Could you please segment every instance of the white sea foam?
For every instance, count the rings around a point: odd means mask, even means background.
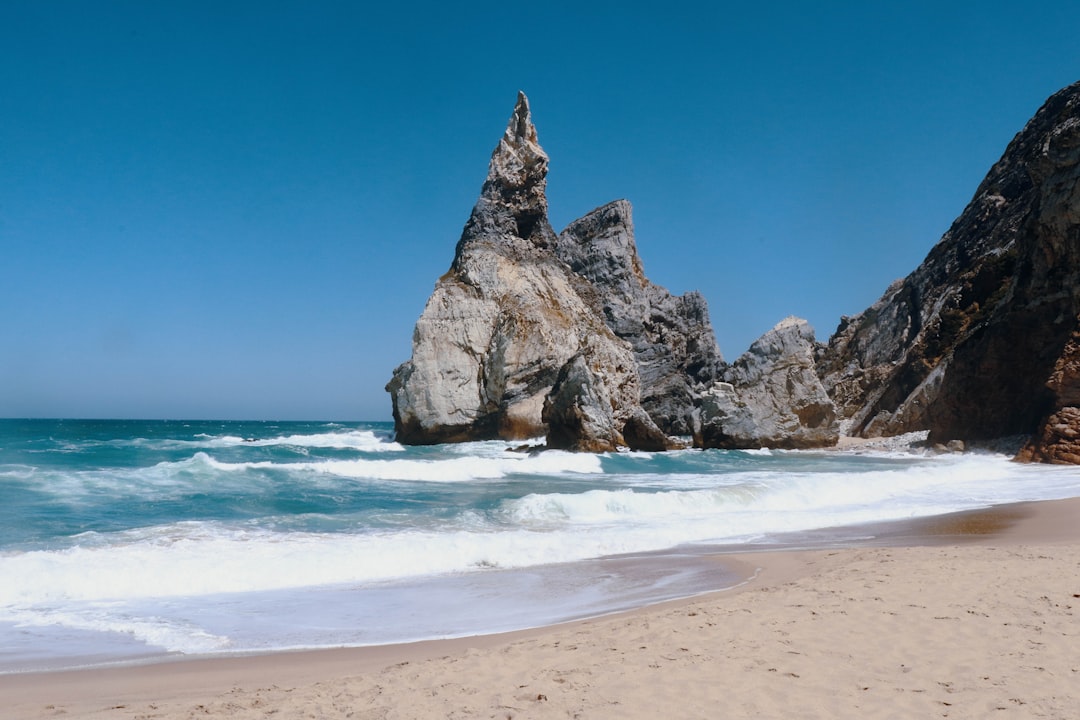
[[[437,532],[416,531],[369,535],[244,532],[202,523],[194,525],[159,528],[156,537],[146,537],[139,543],[128,537],[111,544],[98,542],[61,551],[37,551],[0,555],[0,619],[6,619],[3,608],[30,608],[82,602],[194,596],[364,582],[468,570],[488,566],[516,566],[589,557],[597,549],[576,541],[572,533],[548,534],[523,531],[479,532],[464,530]],[[19,578],[31,578],[33,582],[19,582]]]
[[[481,457],[467,456],[445,459],[421,460],[414,459],[378,460],[363,459],[347,460],[331,460],[303,463],[278,463],[266,461],[235,463],[219,462],[201,453],[197,458],[214,468],[225,471],[238,471],[252,469],[274,469],[305,473],[323,473],[342,477],[360,479],[412,481],[451,483],[504,478],[510,475],[546,475],[566,473],[595,474],[602,472],[601,459],[594,455],[551,451],[535,455],[528,455],[504,452],[498,457]]]
[[[217,446],[230,446],[243,445],[255,447],[282,446],[290,446],[312,448],[354,449],[366,452],[401,452],[406,449],[401,444],[381,438],[371,431],[363,430],[305,435],[292,435],[263,439],[247,439],[228,436],[215,440],[213,444]]]
[[[389,532],[345,533],[286,532],[200,521],[108,534],[86,534],[70,548],[0,554],[0,607],[16,608],[74,601],[96,601],[121,598],[185,596],[363,582],[467,570],[491,566],[508,567],[577,560],[606,554],[658,549],[684,543],[745,540],[772,533],[920,516],[1005,502],[1080,495],[1080,472],[1073,468],[1028,468],[999,459],[974,456],[913,465],[902,469],[860,473],[748,473],[736,484],[724,476],[725,485],[713,488],[646,492],[635,489],[593,489],[580,493],[538,492],[510,501],[488,516],[473,511],[428,528]],[[499,472],[513,472],[539,458],[521,458]],[[572,464],[588,455],[557,455]],[[455,461],[448,466],[435,465],[442,478]],[[475,479],[475,467],[462,474]]]
[[[47,492],[65,503],[76,503],[92,498],[113,496],[119,498],[151,495],[159,499],[187,493],[203,485],[212,486],[219,490],[230,481],[224,471],[234,469],[227,464],[218,462],[201,450],[185,460],[160,462],[150,467],[97,469],[91,470],[30,469],[25,477],[33,482],[39,492]]]
[[[492,458],[505,457],[508,451],[519,449],[537,449],[544,446],[545,441],[543,437],[514,441],[498,440],[476,441],[457,443],[441,446],[446,452],[455,455]]]
[[[101,606],[90,603],[81,607],[59,610],[48,609],[20,610],[0,610],[0,618],[20,628],[40,628],[56,626],[98,633],[114,633],[128,636],[149,646],[186,654],[202,654],[227,649],[230,645],[229,638],[210,633],[190,623],[157,617],[146,617],[129,613],[106,604]]]
[[[6,466],[4,475],[24,480],[33,480],[36,487],[68,503],[112,495],[119,497],[152,496],[159,499],[188,494],[204,488],[220,492],[231,488],[239,492],[253,489],[261,481],[246,471],[289,473],[296,483],[311,482],[319,478],[339,478],[357,480],[451,483],[499,479],[514,475],[524,476],[602,473],[601,459],[597,456],[554,451],[533,455],[506,452],[488,457],[463,456],[439,459],[380,459],[314,460],[306,462],[277,462],[273,461],[229,462],[218,460],[205,451],[198,451],[188,458],[175,461],[163,461],[149,467],[100,470],[60,470],[40,471],[33,467]]]
[[[411,524],[377,532],[373,522],[354,532],[285,531],[258,522],[193,520],[113,532],[88,533],[33,550],[0,550],[0,622],[126,634],[148,644],[186,652],[206,652],[226,646],[229,638],[168,615],[173,602],[199,608],[201,598],[305,589],[360,587],[384,581],[582,560],[612,554],[658,550],[684,544],[759,540],[777,533],[929,515],[1007,502],[1080,496],[1080,469],[1019,465],[997,456],[962,455],[888,462],[780,453],[719,466],[716,474],[696,471],[712,460],[705,454],[656,458],[628,458],[549,452],[531,456],[507,452],[494,443],[470,453],[446,452],[397,459],[363,458],[292,463],[226,463],[201,450],[186,459],[139,469],[69,472],[39,479],[44,487],[69,481],[78,492],[166,498],[176,485],[186,493],[199,488],[250,487],[273,475],[291,487],[351,485],[362,479],[458,483],[471,499],[431,515],[404,509]],[[527,477],[529,494],[486,505],[472,502],[491,489],[487,479]],[[434,498],[457,497],[455,487],[422,487],[417,497]],[[659,463],[685,468],[694,472],[649,474]],[[627,467],[634,475],[604,473],[605,465]],[[392,488],[386,495],[405,499],[404,488]],[[349,529],[348,516],[334,527]]]
[[[247,438],[231,435],[213,436],[202,433],[195,436],[197,440],[180,440],[176,439],[158,440],[139,440],[143,444],[147,444],[163,449],[188,447],[197,448],[272,447],[284,446],[303,448],[350,449],[365,452],[402,452],[406,450],[401,444],[382,437],[370,430],[349,430],[325,433],[305,434],[295,434],[266,438]]]

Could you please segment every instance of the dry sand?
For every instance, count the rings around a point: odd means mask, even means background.
[[[126,668],[0,677],[0,717],[7,718],[825,718],[1080,718],[1080,503],[1080,499],[1018,506],[913,524],[888,539],[900,546],[723,556],[761,569],[743,588],[600,619],[522,633],[393,647],[178,662]]]

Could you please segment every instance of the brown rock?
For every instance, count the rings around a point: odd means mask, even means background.
[[[547,448],[584,452],[607,452],[616,450],[624,441],[617,429],[610,395],[583,355],[579,354],[570,359],[561,369],[553,388],[545,400],[543,411],[543,421],[548,425]]]
[[[1080,328],[1069,338],[1046,384],[1047,389],[1054,394],[1055,410],[1042,422],[1036,432],[1015,457],[1022,462],[1044,462],[1058,464],[1080,464],[1080,392]]]
[[[661,430],[652,420],[644,409],[637,409],[626,420],[622,428],[622,433],[625,445],[632,450],[651,452],[657,452],[685,448],[685,444],[675,441]]]
[[[1028,443],[1015,458],[1022,462],[1040,462],[1058,464],[1080,464],[1080,408],[1070,406],[1059,409],[1048,417]]]

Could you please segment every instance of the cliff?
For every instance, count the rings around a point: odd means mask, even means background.
[[[1006,436],[1023,435],[1048,427],[1078,431],[1077,386],[1068,345],[1077,330],[1080,307],[1080,86],[1080,82],[1052,95],[1014,139],[980,185],[968,206],[913,273],[889,287],[880,300],[858,316],[843,319],[818,361],[818,372],[852,434],[873,437],[928,429],[931,443],[956,439],[976,443]],[[1039,459],[1037,447],[1028,456]]]

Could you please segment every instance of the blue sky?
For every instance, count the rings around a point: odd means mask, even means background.
[[[639,249],[649,278],[675,292],[699,289],[707,298],[721,350],[730,361],[786,314],[806,316],[825,340],[843,315],[858,313],[917,265],[967,203],[985,173],[1047,96],[1080,78],[1080,4],[995,2],[667,3],[602,2],[386,4],[311,2],[74,2],[14,0],[0,5],[0,416],[386,420],[391,406],[383,387],[395,365],[409,357],[411,331],[438,276],[445,272],[519,88],[529,95],[541,143],[551,157],[547,196],[555,229],[612,199],[627,198],[634,204]]]

